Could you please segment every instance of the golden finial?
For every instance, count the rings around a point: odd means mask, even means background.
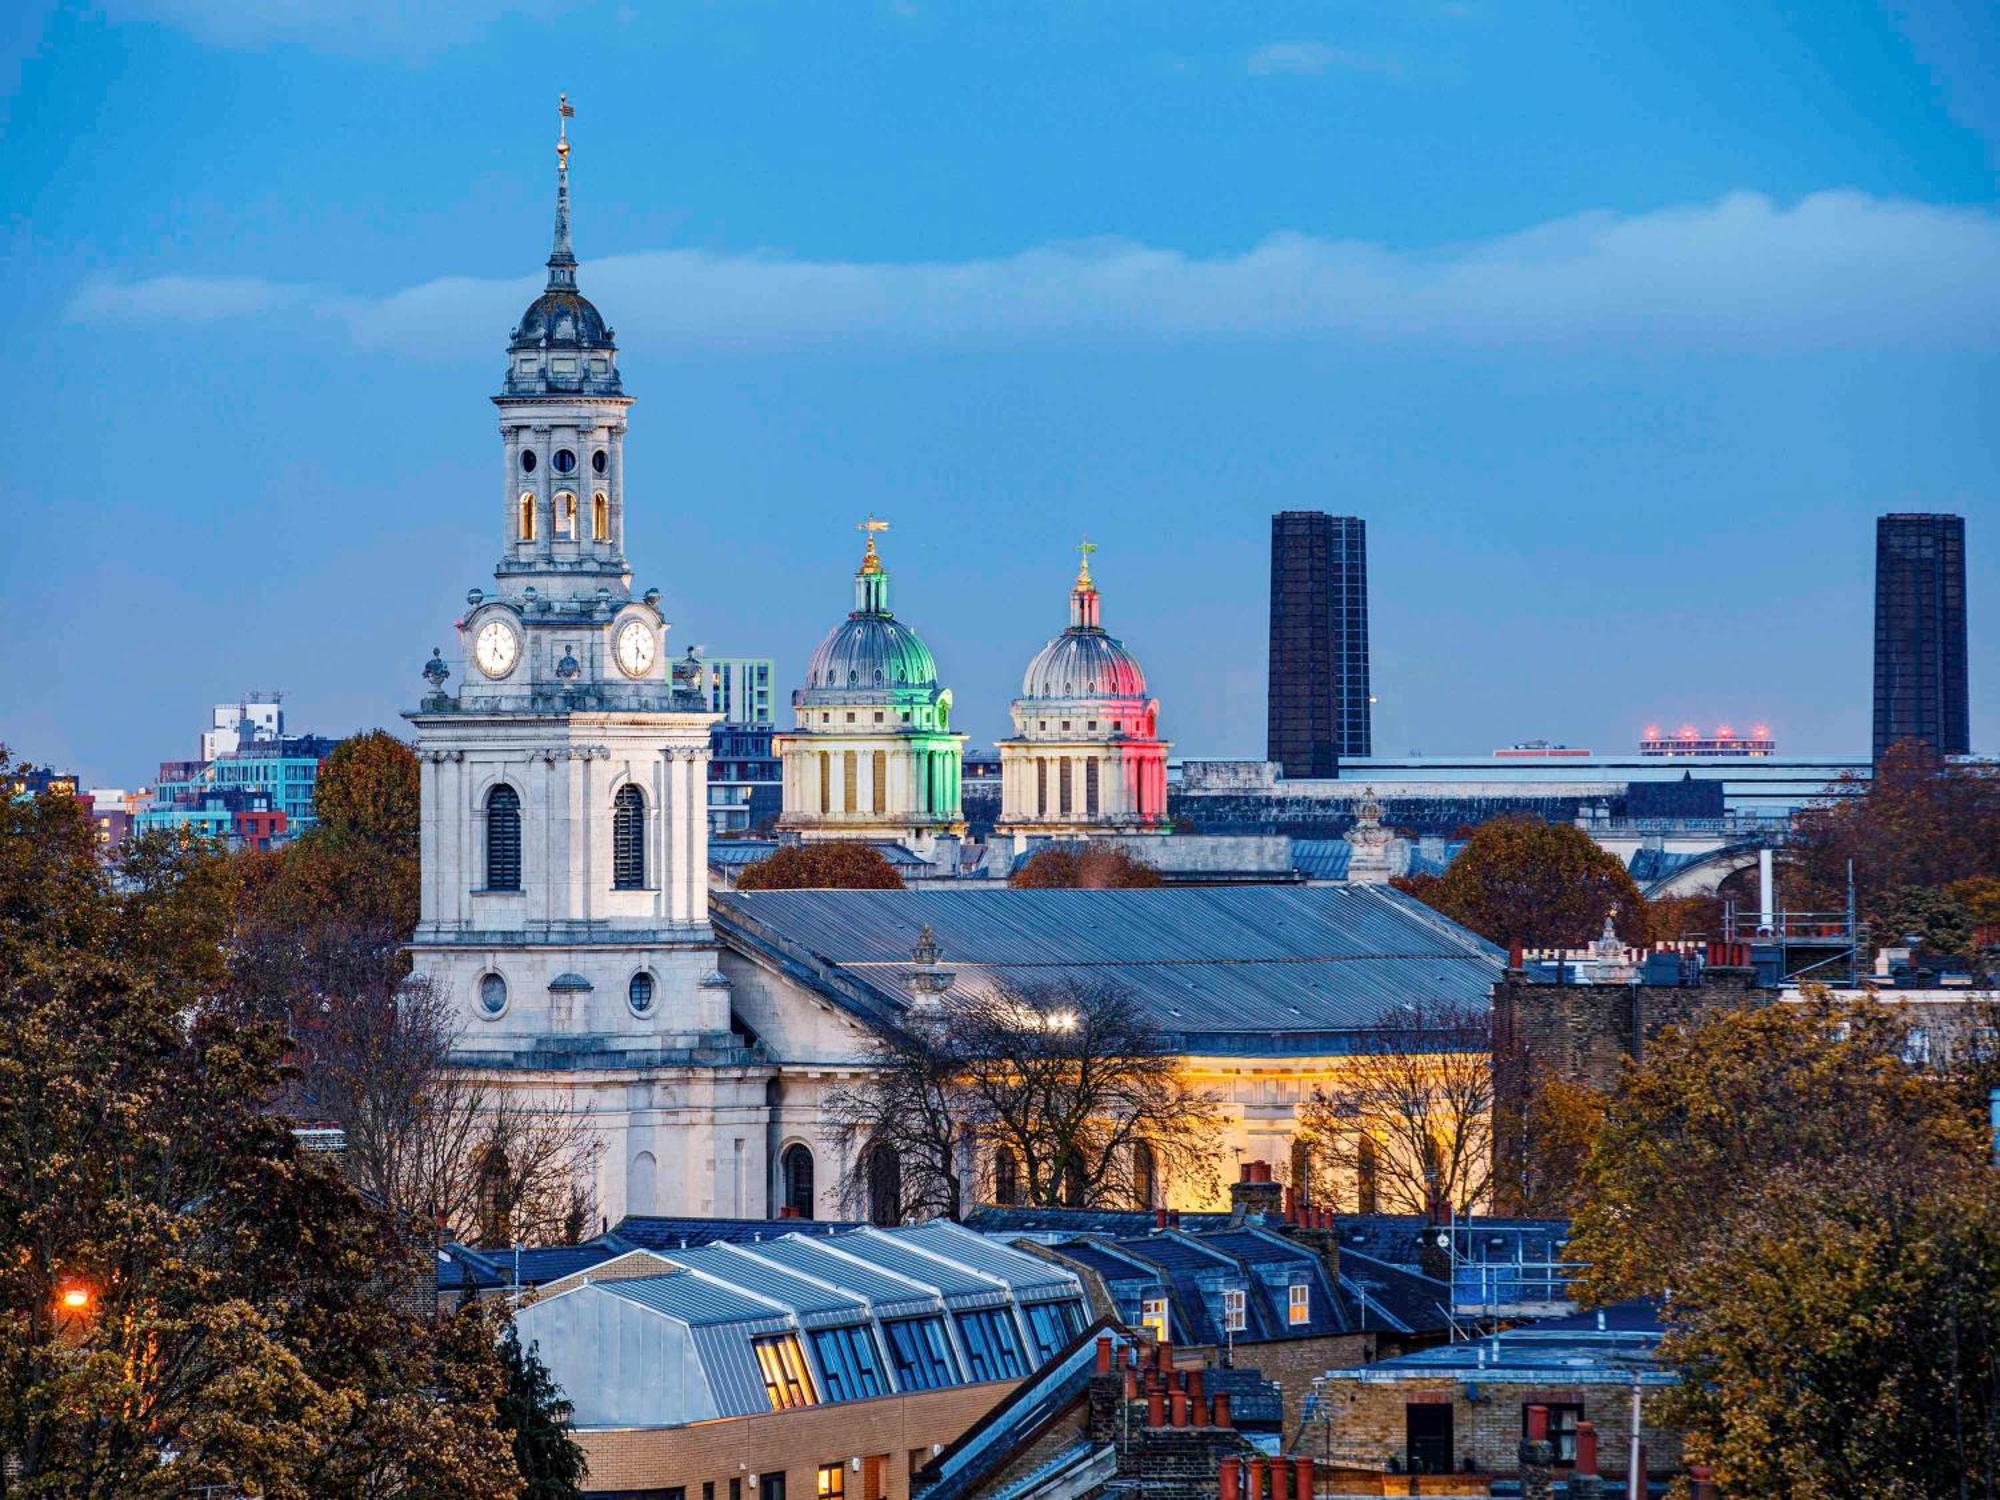
[[[1090,589],[1095,587],[1090,571],[1090,555],[1098,550],[1097,545],[1086,539],[1079,544],[1078,550],[1080,554],[1080,568],[1076,583],[1077,589]]]
[[[570,145],[567,140],[566,129],[567,119],[574,117],[574,108],[568,103],[566,92],[559,95],[559,140],[557,148],[559,163],[559,170],[566,171]]]
[[[881,573],[883,569],[876,547],[875,534],[890,529],[890,523],[870,515],[856,527],[867,534],[866,548],[860,571],[864,573]]]

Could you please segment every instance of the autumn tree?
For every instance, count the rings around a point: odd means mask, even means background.
[[[1010,876],[1009,885],[1022,888],[1107,889],[1159,887],[1164,883],[1158,868],[1116,845],[1094,840],[1079,848],[1059,845],[1046,846],[1035,852]]]
[[[1588,1265],[1582,1291],[1597,1300],[1641,1295],[1664,1299],[1672,1331],[1662,1355],[1685,1370],[1669,1416],[1687,1427],[1689,1455],[1713,1464],[1727,1494],[1866,1494],[1900,1499],[1988,1490],[2000,1475],[2000,1207],[1975,1109],[1954,1080],[1905,1063],[1906,1029],[1890,1012],[1873,1005],[1839,1011],[1823,1001],[1725,1013],[1690,1031],[1665,1030],[1611,1097],[1589,1161],[1569,1253]]]
[[[1169,1177],[1199,1197],[1215,1189],[1215,1156],[1221,1121],[1214,1097],[1187,1079],[1171,1040],[1152,1024],[1136,994],[1120,984],[1073,977],[945,994],[930,1014],[913,1015],[901,1034],[879,1040],[869,1073],[834,1096],[829,1105],[852,1163],[843,1188],[853,1202],[866,1196],[868,1152],[885,1144],[899,1154],[906,1211],[959,1212],[972,1196],[965,1182],[975,1152],[1006,1153],[1014,1163],[1019,1200],[1030,1204],[1126,1208],[1147,1205]]]
[[[904,884],[892,863],[874,846],[858,841],[837,840],[782,846],[767,857],[745,867],[735,881],[738,890],[855,889],[902,889]]]
[[[1585,1170],[1604,1120],[1609,1098],[1604,1093],[1579,1081],[1546,1074],[1533,1083],[1521,1108],[1524,1117],[1517,1128],[1505,1128],[1496,1118],[1495,1199],[1503,1211],[1531,1217],[1570,1218],[1581,1208],[1587,1183]],[[1496,1111],[1518,1107],[1496,1098]],[[1496,1069],[1504,1066],[1504,1060],[1495,1058]]]
[[[1891,746],[1874,766],[1872,777],[1844,776],[1829,789],[1829,796],[1796,816],[1781,878],[1787,906],[1797,909],[1834,911],[1844,908],[1850,864],[1860,908],[1878,943],[1898,941],[1893,909],[1911,889],[1934,890],[1981,878],[2000,879],[2000,770],[1990,765],[1943,761],[1924,743],[1908,739]]]
[[[1432,1222],[1485,1205],[1491,1183],[1493,1086],[1488,1015],[1484,1009],[1422,998],[1405,1004],[1391,1022],[1359,1036],[1351,1054],[1342,1058],[1335,1081],[1316,1088],[1301,1110],[1298,1134],[1314,1200],[1333,1203],[1359,1198],[1362,1211],[1423,1215]]]
[[[10,1163],[0,1182],[0,1445],[8,1459],[7,1492],[88,1497],[180,1497],[206,1486],[286,1500],[408,1494],[474,1497],[516,1495],[520,1481],[496,1423],[503,1373],[491,1341],[411,1314],[433,1276],[429,1262],[322,1157],[304,1153],[270,1103],[284,1074],[281,1028],[228,1012],[214,1000],[222,969],[216,938],[230,924],[231,868],[219,852],[192,842],[154,844],[120,873],[101,867],[88,820],[72,798],[0,801],[0,1143]]]
[[[1644,926],[1642,897],[1623,864],[1575,827],[1523,816],[1494,819],[1479,825],[1444,874],[1434,880],[1396,881],[1399,888],[1503,948],[1517,941],[1530,946],[1579,946],[1599,936],[1606,914],[1616,907],[1629,927]],[[1627,931],[1628,941],[1645,941],[1644,931]]]

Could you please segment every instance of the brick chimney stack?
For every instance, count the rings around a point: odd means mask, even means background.
[[[1282,1211],[1284,1188],[1273,1180],[1270,1164],[1262,1159],[1242,1163],[1240,1180],[1230,1186],[1231,1222],[1237,1225],[1252,1217],[1266,1216],[1276,1219]]]

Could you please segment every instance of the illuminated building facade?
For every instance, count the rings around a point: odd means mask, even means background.
[[[1639,752],[1642,756],[1676,758],[1767,758],[1775,755],[1777,746],[1769,728],[1759,723],[1747,733],[1741,733],[1724,723],[1706,734],[1692,725],[1685,725],[1670,733],[1665,733],[1657,726],[1648,726],[1640,740]]]
[[[1084,561],[1070,593],[1069,626],[1040,649],[1025,671],[1021,694],[1010,706],[1016,735],[1001,743],[1001,812],[995,835],[1020,841],[1038,837],[1077,838],[1095,834],[1165,832],[1167,742],[1158,736],[1159,701],[1148,696],[1144,673],[1135,655],[1101,626],[1101,597],[1089,571],[1089,544],[1085,543]]]
[[[868,534],[864,556],[854,576],[854,609],[821,642],[810,658],[805,686],[794,693],[795,727],[774,741],[783,765],[783,809],[778,830],[809,840],[841,839],[897,842],[928,859],[938,853],[940,841],[959,837],[966,831],[960,799],[960,763],[965,736],[951,731],[952,693],[939,683],[936,663],[925,643],[889,609],[889,577],[876,546],[876,535],[888,525],[872,518],[861,527]]]

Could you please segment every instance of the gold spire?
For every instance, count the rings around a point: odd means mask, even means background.
[[[889,529],[890,523],[875,517],[871,514],[856,527],[867,534],[865,553],[859,571],[865,574],[875,574],[884,571],[876,547],[875,534]]]
[[[566,129],[567,120],[574,116],[574,108],[568,104],[566,92],[559,95],[559,139],[557,147],[559,170],[566,173],[570,145],[567,140]]]
[[[1079,590],[1094,589],[1094,584],[1090,571],[1090,555],[1098,550],[1097,545],[1086,539],[1079,544],[1080,566],[1075,586]]]

